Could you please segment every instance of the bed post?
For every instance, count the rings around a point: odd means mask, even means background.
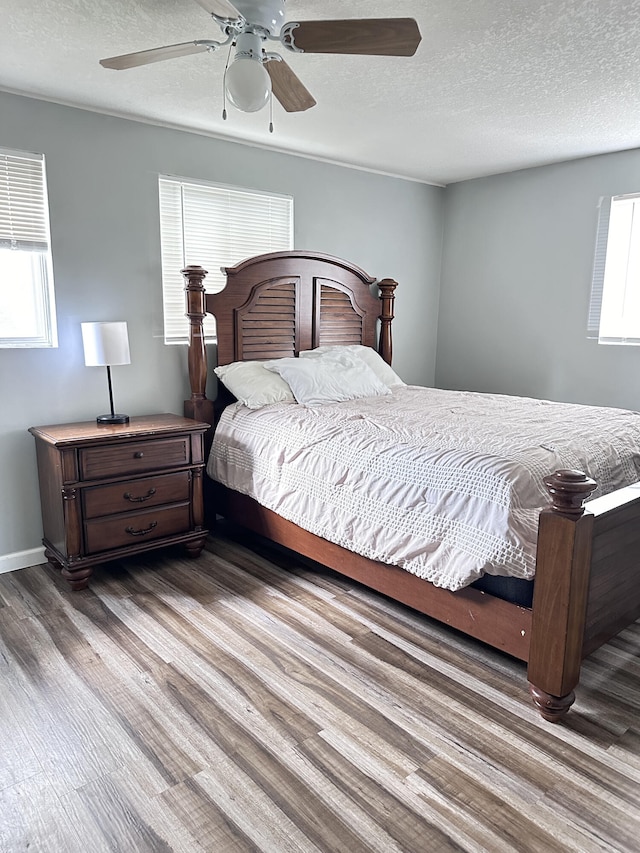
[[[382,358],[390,365],[392,361],[392,339],[391,324],[394,317],[393,309],[395,300],[394,291],[397,286],[397,282],[391,279],[384,279],[377,283],[380,293],[379,297],[382,304],[380,318],[381,323],[379,341],[378,351]]]
[[[214,412],[213,401],[206,399],[207,361],[203,325],[203,321],[206,314],[205,305],[205,290],[203,281],[208,272],[200,266],[190,265],[181,271],[185,279],[187,314],[190,323],[189,328],[188,368],[191,393],[191,398],[184,403],[184,416],[203,422],[214,424]]]
[[[540,514],[539,523],[530,651],[528,665],[528,678],[533,701],[543,718],[556,723],[569,709],[575,698],[573,690],[578,684],[581,666],[590,571],[594,518],[583,506],[583,502],[596,487],[596,483],[582,472],[573,470],[559,470],[544,480],[554,505]]]

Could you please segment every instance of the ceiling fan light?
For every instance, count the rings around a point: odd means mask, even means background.
[[[225,84],[226,94],[230,102],[239,110],[245,112],[255,112],[263,108],[268,102],[271,92],[271,81],[270,77],[260,60],[247,57],[237,57],[226,71]]]

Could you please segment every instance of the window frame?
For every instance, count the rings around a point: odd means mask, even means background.
[[[8,292],[0,310],[6,309],[10,316],[19,317],[26,309],[31,311],[30,318],[38,333],[33,335],[13,334],[0,336],[0,348],[55,348],[58,344],[52,255],[50,233],[50,219],[45,158],[44,154],[0,147],[0,249],[28,253],[31,258],[32,273],[28,284],[33,289],[28,302],[16,288]]]

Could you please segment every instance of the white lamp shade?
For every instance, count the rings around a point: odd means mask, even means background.
[[[255,58],[241,57],[235,59],[227,71],[225,78],[225,86],[227,97],[236,108],[244,112],[254,112],[259,110],[267,104],[271,91],[271,78],[261,62]]]
[[[85,361],[85,366],[106,366],[130,364],[130,355],[128,335],[126,322],[81,322]]]

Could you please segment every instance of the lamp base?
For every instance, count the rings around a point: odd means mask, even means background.
[[[114,413],[116,414],[108,414],[102,415],[97,417],[96,421],[98,425],[124,424],[129,423],[129,415]]]

